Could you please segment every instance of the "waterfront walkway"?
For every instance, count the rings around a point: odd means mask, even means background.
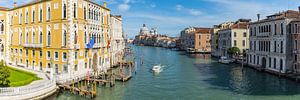
[[[4,100],[13,99],[13,100],[20,99],[41,99],[51,95],[57,90],[56,82],[50,79],[46,74],[46,73],[39,72],[23,68],[19,67],[16,67],[12,65],[10,65],[11,67],[30,72],[37,74],[38,77],[43,79],[35,81],[34,81],[28,85],[19,87],[12,87],[0,88],[0,100]]]

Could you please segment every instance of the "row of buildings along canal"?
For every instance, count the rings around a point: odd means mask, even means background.
[[[289,10],[277,13],[267,16],[263,19],[260,18],[260,14],[257,14],[257,20],[253,21],[249,19],[239,19],[234,22],[225,22],[218,25],[214,25],[212,28],[196,27],[188,27],[181,31],[180,37],[176,39],[176,47],[189,53],[211,53],[212,56],[220,58],[221,57],[233,58],[237,59],[243,58],[245,63],[249,66],[267,71],[275,74],[286,75],[291,73],[295,74],[300,73],[300,8],[299,6],[299,11]],[[239,48],[239,55],[234,55],[230,54],[229,51],[232,48]],[[135,38],[139,38],[142,36],[140,35]]]

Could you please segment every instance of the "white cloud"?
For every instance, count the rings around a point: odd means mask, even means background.
[[[201,11],[200,11],[193,9],[189,9],[189,13],[192,15],[197,16],[201,14]]]
[[[130,5],[125,3],[126,4],[119,4],[118,6],[118,10],[122,12],[128,11],[130,9]]]
[[[177,11],[181,11],[184,7],[181,5],[176,5],[176,9]]]
[[[131,6],[130,3],[134,3],[138,1],[132,0],[123,0],[123,3],[119,4],[118,6],[118,10],[121,12],[125,12],[129,10]]]
[[[187,8],[181,5],[176,5],[176,10],[178,11],[187,12],[191,15],[196,16],[203,14],[202,13],[200,10]]]

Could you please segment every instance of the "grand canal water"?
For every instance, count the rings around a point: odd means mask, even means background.
[[[137,67],[137,72],[130,81],[123,83],[117,83],[113,88],[105,87],[98,87],[97,96],[95,99],[108,100],[300,100],[300,84],[286,79],[264,73],[248,68],[243,68],[239,65],[227,65],[219,64],[208,56],[200,55],[186,55],[185,53],[162,48],[133,46],[134,52],[138,58],[142,56],[144,60],[144,64]],[[80,100],[87,99],[89,98],[74,95],[67,93],[60,93],[55,98],[59,100]],[[162,72],[155,76],[150,70],[153,66],[160,64],[164,66]],[[137,58],[137,63],[141,62]]]

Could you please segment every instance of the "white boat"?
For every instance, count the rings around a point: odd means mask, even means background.
[[[223,56],[219,59],[219,63],[227,64],[232,63],[232,60],[224,56]]]
[[[152,71],[156,73],[162,72],[160,71],[162,70],[160,65],[156,65],[158,66],[153,66]]]

